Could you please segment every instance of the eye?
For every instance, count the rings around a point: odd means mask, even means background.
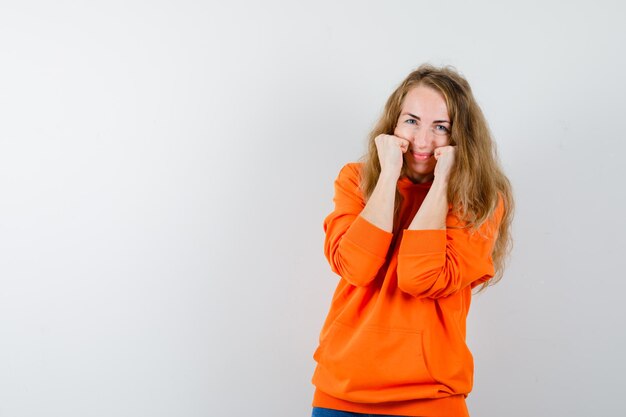
[[[436,125],[436,130],[443,133],[449,133],[449,129],[446,126],[442,125]]]
[[[407,119],[405,122],[405,123],[410,124],[417,124],[417,121],[414,119]]]

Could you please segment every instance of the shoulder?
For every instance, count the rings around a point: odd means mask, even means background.
[[[505,200],[502,194],[500,192],[498,195],[498,201],[494,210],[493,216],[496,220],[499,223],[502,219],[504,216],[505,211],[506,207]]]
[[[359,162],[349,162],[342,167],[338,175],[337,180],[345,180],[358,183],[360,182],[361,174],[363,167],[363,163]]]
[[[363,195],[361,189],[361,173],[363,164],[351,162],[342,167],[334,183],[335,189],[335,198],[341,199],[345,197],[357,201],[361,204],[363,203]]]
[[[479,231],[481,236],[497,236],[498,231],[505,215],[506,206],[506,202],[502,195],[498,193],[498,198],[494,205],[487,212],[480,222],[476,223],[469,222],[461,217],[457,211],[449,211],[446,221],[447,227],[452,228],[448,230],[461,230],[472,234],[475,231]]]
[[[498,200],[495,205],[487,219],[480,227],[488,234],[497,237],[504,217],[506,208],[505,205],[505,201],[502,195],[498,193]]]

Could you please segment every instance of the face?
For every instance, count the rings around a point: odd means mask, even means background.
[[[435,149],[449,144],[451,125],[447,107],[444,97],[437,91],[429,87],[421,85],[410,89],[404,100],[394,133],[394,135],[405,139],[410,142],[408,150],[404,155],[405,174],[414,182],[418,183],[431,181],[436,163],[434,156]]]

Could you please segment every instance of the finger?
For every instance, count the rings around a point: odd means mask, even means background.
[[[455,150],[453,146],[442,146],[444,147],[439,147],[434,150],[434,156],[437,158],[444,154],[448,153],[453,153]]]
[[[456,149],[455,148],[454,146],[446,145],[448,146],[443,146],[435,149],[440,151],[440,153],[448,152],[452,152]]]
[[[401,149],[403,153],[406,153],[408,151],[409,145],[410,144],[408,140],[401,138],[399,138],[399,144]]]
[[[378,135],[375,140],[377,141],[381,141],[382,142],[386,140],[391,135],[383,134],[385,133]]]

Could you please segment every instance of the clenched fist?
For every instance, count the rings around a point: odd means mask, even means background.
[[[434,152],[434,156],[437,161],[434,172],[435,179],[436,178],[442,179],[447,181],[449,177],[454,161],[456,150],[456,146],[444,146],[436,148]]]
[[[385,174],[397,178],[399,177],[402,169],[403,161],[403,154],[408,151],[409,144],[408,140],[392,135],[382,134],[375,137],[375,143],[377,148],[378,156],[381,167],[381,175]]]

